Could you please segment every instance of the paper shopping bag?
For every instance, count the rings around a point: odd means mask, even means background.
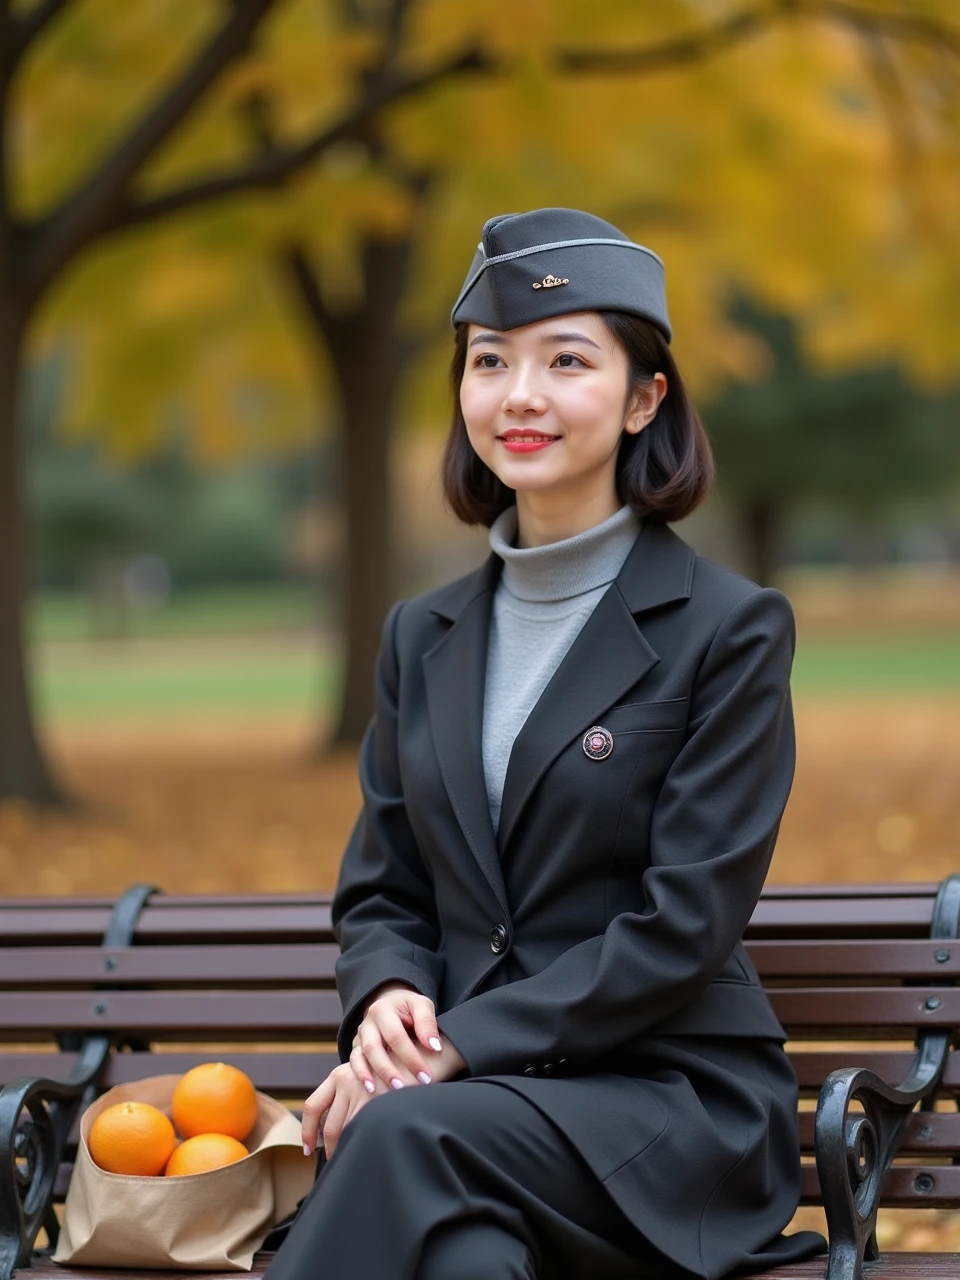
[[[180,1177],[115,1175],[96,1166],[89,1152],[88,1139],[92,1123],[105,1108],[122,1101],[149,1102],[169,1116],[172,1096],[180,1075],[164,1075],[113,1088],[90,1106],[82,1116],[76,1163],[65,1202],[63,1222],[54,1261],[76,1265],[189,1270],[250,1270],[254,1254],[275,1224],[292,1213],[314,1182],[315,1160],[303,1155],[300,1123],[283,1104],[258,1091],[258,1119],[246,1142],[250,1154],[232,1165],[207,1172]]]

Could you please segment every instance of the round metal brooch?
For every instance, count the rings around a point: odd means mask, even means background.
[[[594,760],[603,760],[612,752],[614,745],[614,740],[609,731],[601,726],[597,725],[588,729],[582,740],[583,751],[588,757]]]

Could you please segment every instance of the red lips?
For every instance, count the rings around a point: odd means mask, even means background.
[[[517,429],[512,429],[498,437],[506,449],[513,453],[523,453],[536,451],[546,448],[560,437],[537,431]]]

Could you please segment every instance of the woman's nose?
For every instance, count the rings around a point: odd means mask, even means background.
[[[521,368],[517,370],[511,378],[505,391],[503,402],[503,411],[514,414],[533,415],[541,414],[546,411],[547,403],[534,374],[530,371]]]

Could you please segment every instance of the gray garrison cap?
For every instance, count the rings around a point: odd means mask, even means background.
[[[635,314],[654,323],[670,342],[671,330],[667,313],[663,262],[653,251],[634,243],[615,226],[589,213],[565,208],[544,208],[525,213],[494,216],[483,225],[482,238],[451,316],[452,323],[471,322],[504,331],[556,315],[580,311],[617,310]]]

